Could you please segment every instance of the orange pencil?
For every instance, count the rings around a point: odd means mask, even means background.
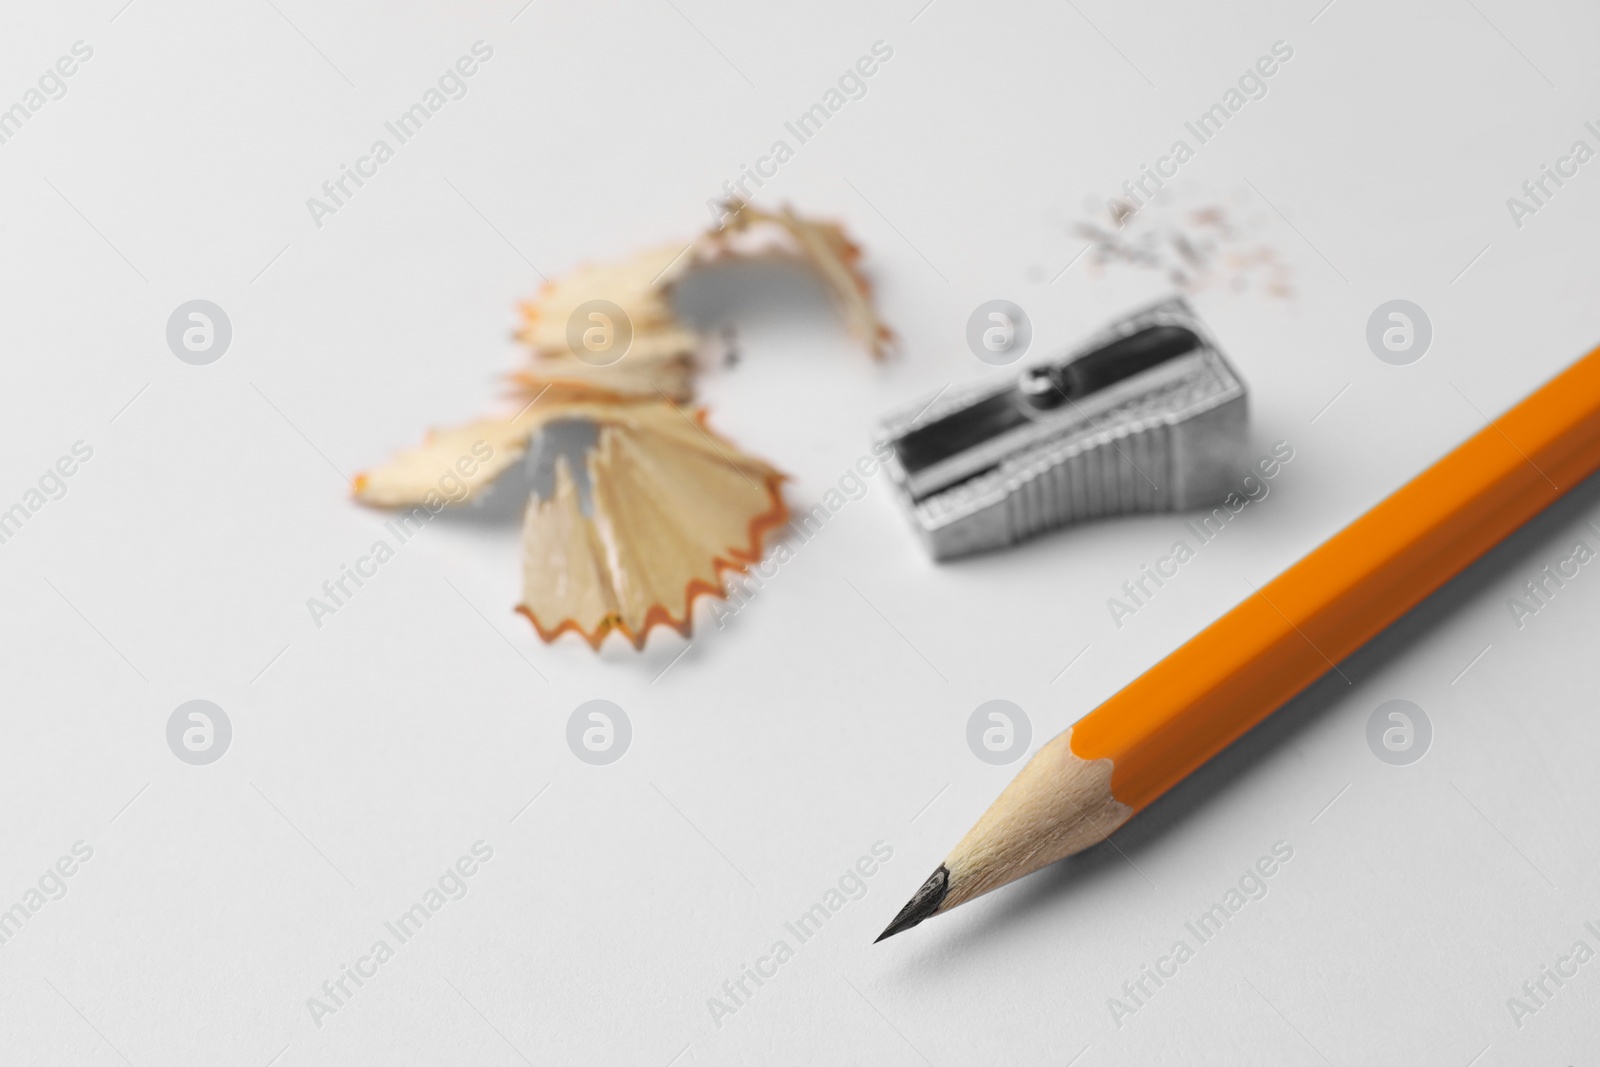
[[[1600,351],[1598,347],[1266,585],[1038,751],[877,939],[887,937],[1098,842],[1600,467]]]

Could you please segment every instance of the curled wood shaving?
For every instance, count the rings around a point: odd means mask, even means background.
[[[766,535],[788,521],[779,472],[710,431],[704,410],[679,408],[693,398],[695,373],[724,338],[700,333],[677,319],[672,307],[672,289],[690,271],[716,263],[776,258],[801,262],[819,275],[850,330],[880,359],[894,339],[873,308],[870,285],[860,270],[860,251],[837,225],[731,201],[724,223],[683,245],[661,245],[619,263],[587,266],[545,285],[522,309],[523,324],[517,336],[530,349],[530,362],[509,376],[515,416],[484,419],[430,434],[424,444],[355,479],[355,498],[379,507],[441,506],[479,498],[493,481],[529,456],[535,436],[557,421],[576,420],[598,426],[596,442],[576,472],[565,455],[554,458],[550,494],[530,498],[523,517],[523,600],[518,607],[546,642],[574,631],[595,648],[614,630],[641,648],[650,629],[662,624],[688,635],[695,598],[724,596],[723,575],[760,561]],[[603,366],[575,352],[569,344],[569,322],[591,300],[607,300],[625,311],[632,339],[621,359]]]
[[[693,362],[701,338],[677,319],[671,305],[670,282],[683,268],[685,248],[680,245],[651,248],[621,263],[584,266],[565,278],[545,283],[536,299],[522,305],[523,327],[516,336],[531,348],[532,365],[514,374],[513,383],[524,392],[535,393],[549,383],[569,390],[605,393],[621,398],[655,397],[658,391],[682,402],[691,398]],[[595,365],[573,351],[568,340],[569,322],[585,303],[603,299],[624,310],[632,334],[624,355],[614,363]]]
[[[671,304],[675,284],[697,268],[730,261],[790,260],[808,267],[820,278],[848,328],[879,359],[889,354],[893,333],[876,317],[870,283],[860,269],[861,251],[836,224],[805,219],[786,207],[773,213],[736,200],[725,205],[725,223],[681,245],[661,245],[617,263],[584,266],[565,278],[546,283],[535,300],[522,305],[523,325],[517,336],[531,349],[532,364],[515,375],[512,383],[527,396],[548,385],[605,392],[623,399],[664,395],[684,403],[693,397],[693,373],[707,350],[721,342],[678,320]],[[633,335],[624,357],[608,366],[596,366],[570,348],[569,321],[587,302],[604,299],[624,310]]]
[[[430,432],[421,447],[400,452],[390,463],[355,476],[353,488],[356,500],[377,507],[432,505],[434,501],[461,502],[477,498],[494,480],[525,455],[533,428],[515,421],[491,419],[480,419],[462,426]],[[453,490],[459,480],[461,490]]]
[[[708,430],[703,409],[691,416],[665,401],[653,404],[619,405],[601,423],[598,445],[586,458],[590,503],[586,510],[566,457],[556,459],[554,492],[549,499],[530,498],[524,520],[524,596],[519,608],[546,642],[572,630],[596,648],[613,629],[641,648],[649,629],[660,623],[688,636],[694,600],[701,595],[723,596],[722,573],[743,571],[762,557],[765,534],[787,523],[789,513],[781,497],[782,474]]]
[[[858,268],[862,253],[837,224],[804,219],[785,206],[774,214],[736,200],[724,205],[729,217],[724,227],[706,232],[692,248],[694,266],[730,259],[777,258],[795,259],[809,266],[821,279],[852,334],[868,346],[875,358],[885,358],[893,348],[893,334],[877,316],[872,300],[872,286]]]
[[[508,377],[514,399],[525,403],[541,396],[556,400],[592,400],[602,398],[617,402],[666,397],[681,402],[692,400],[694,393],[694,365],[687,352],[680,357],[635,360],[632,353],[616,364],[595,366],[569,356],[553,358],[533,368],[516,370]]]

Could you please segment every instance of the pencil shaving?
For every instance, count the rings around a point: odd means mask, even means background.
[[[691,398],[693,362],[701,340],[696,332],[679,322],[671,306],[671,283],[684,268],[685,248],[680,245],[654,247],[620,263],[584,266],[563,279],[545,283],[536,299],[521,306],[524,323],[517,336],[531,349],[532,365],[513,377],[521,388],[536,392],[548,383],[573,390],[603,392],[624,398],[656,396],[657,391],[682,402]],[[631,336],[623,359],[603,366],[571,350],[568,325],[583,305],[601,299],[625,311]]]
[[[567,389],[607,392],[623,399],[663,395],[684,403],[693,397],[693,375],[725,341],[714,333],[706,334],[679,320],[672,306],[673,289],[684,276],[699,268],[727,262],[787,260],[807,267],[821,280],[852,335],[862,341],[877,359],[888,355],[894,337],[873,310],[871,284],[859,270],[860,250],[836,224],[805,219],[786,207],[772,213],[737,200],[723,205],[725,224],[707,230],[685,245],[658,245],[622,262],[585,266],[563,279],[545,283],[536,299],[522,305],[523,327],[516,336],[530,347],[534,364],[514,377],[517,387],[530,396],[548,384]],[[572,349],[569,323],[585,304],[599,300],[614,304],[626,314],[631,334],[625,360],[602,367]]]
[[[355,497],[370,506],[443,508],[440,484],[455,486],[450,503],[478,500],[518,462],[539,463],[538,437],[557,423],[585,423],[597,429],[593,444],[581,458],[558,454],[550,461],[548,492],[531,494],[523,514],[523,597],[518,609],[547,643],[571,630],[595,648],[614,630],[639,649],[657,624],[689,635],[694,601],[702,595],[723,598],[723,573],[743,571],[762,557],[766,535],[788,521],[779,471],[710,431],[704,409],[682,410],[693,399],[696,374],[729,346],[725,334],[698,331],[678,319],[672,305],[673,287],[690,272],[710,265],[778,259],[802,263],[821,279],[851,332],[879,359],[888,353],[894,336],[876,316],[858,248],[836,224],[805,219],[787,208],[771,213],[735,200],[725,205],[724,223],[683,245],[660,245],[618,263],[586,266],[542,287],[536,299],[523,305],[519,339],[529,347],[530,362],[508,376],[516,415],[478,420],[430,434],[422,445],[355,479]],[[622,357],[606,363],[573,349],[573,323],[592,301],[606,301],[624,311],[628,340]]]
[[[421,446],[400,452],[389,464],[356,475],[353,485],[355,498],[364,504],[386,508],[431,505],[430,497],[440,499],[438,488],[442,479],[453,473],[465,482],[465,491],[457,502],[476,499],[502,474],[525,455],[531,431],[510,420],[488,418],[451,428],[430,432]],[[474,445],[479,456],[488,453],[488,460],[472,464],[472,474],[463,477],[456,466],[463,456],[474,456]]]
[[[809,266],[823,282],[852,335],[867,345],[875,358],[883,359],[891,352],[894,338],[891,330],[878,319],[872,300],[872,286],[858,268],[862,253],[837,224],[805,220],[786,207],[773,214],[736,200],[724,206],[730,217],[724,228],[709,230],[691,249],[696,266],[728,259],[791,259]]]
[[[565,456],[555,460],[555,490],[549,499],[530,498],[524,522],[524,599],[518,608],[547,642],[572,629],[596,649],[611,630],[619,631],[638,649],[652,626],[663,623],[688,636],[694,599],[702,595],[723,596],[722,572],[742,572],[762,557],[765,532],[783,526],[789,514],[780,494],[782,474],[708,430],[703,410],[687,414],[666,401],[654,404],[620,405],[601,424],[598,445],[587,457],[588,509]]]

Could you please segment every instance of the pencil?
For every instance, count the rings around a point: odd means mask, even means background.
[[[1600,348],[1596,348],[1196,635],[1036,753],[876,940],[881,940],[1097,843],[1600,467]]]

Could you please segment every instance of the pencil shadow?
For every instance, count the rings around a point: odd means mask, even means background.
[[[1257,766],[1271,759],[1304,730],[1347,696],[1352,687],[1380,672],[1438,626],[1502,579],[1525,568],[1559,531],[1579,521],[1600,502],[1599,473],[1585,480],[1340,664],[1344,677],[1330,671],[1124,825],[1113,838],[1000,890],[1009,898],[941,944],[930,941],[930,949],[951,953],[985,938],[995,927],[1026,922],[1042,911],[1068,906],[1076,892],[1100,878],[1123,876],[1122,864],[1151,849],[1229,791],[1241,788]]]

